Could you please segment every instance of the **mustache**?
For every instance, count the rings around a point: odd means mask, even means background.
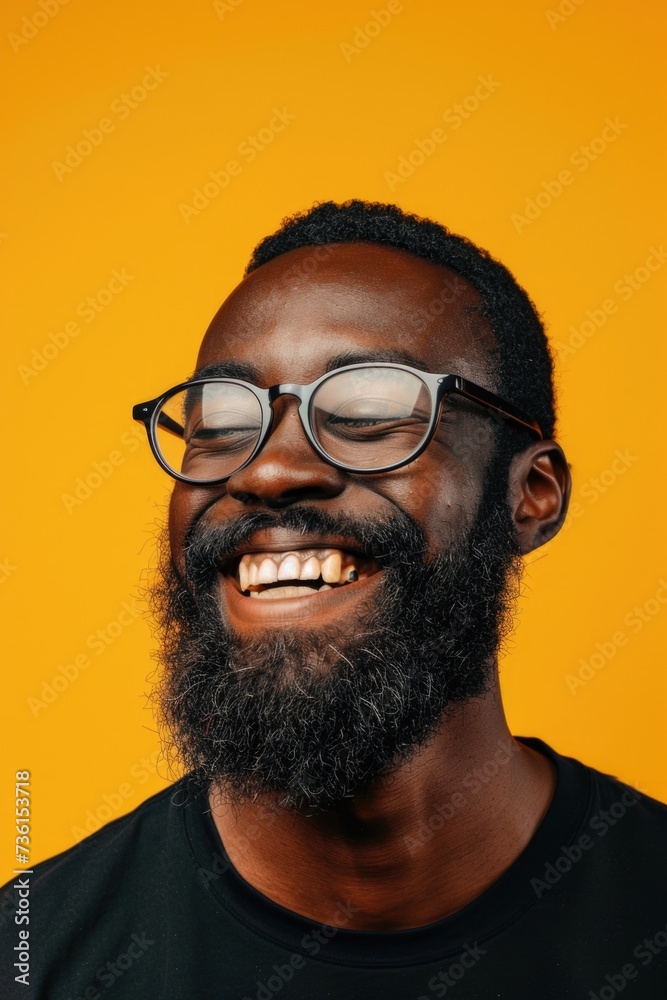
[[[268,529],[286,529],[295,533],[350,538],[360,551],[370,556],[384,569],[399,569],[421,563],[427,550],[427,539],[417,523],[404,512],[397,510],[387,519],[376,521],[363,521],[346,514],[333,514],[309,505],[295,505],[279,512],[257,511],[247,513],[228,523],[207,523],[202,519],[194,523],[187,532],[184,543],[185,580],[196,592],[206,593],[214,581],[221,562],[234,556],[240,546],[249,541],[255,532]]]

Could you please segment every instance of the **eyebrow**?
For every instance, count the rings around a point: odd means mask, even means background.
[[[260,380],[259,370],[254,365],[242,362],[229,361],[211,363],[195,371],[190,380],[210,378],[232,378],[259,384]]]
[[[353,351],[343,352],[329,359],[325,366],[324,374],[348,365],[378,362],[404,364],[428,372],[431,368],[423,360],[407,352],[396,349],[380,349],[371,351]],[[190,380],[210,378],[227,378],[238,379],[260,385],[262,380],[259,370],[255,365],[243,362],[228,361],[210,363],[194,372]]]
[[[326,366],[326,372],[348,365],[363,363],[383,362],[388,363],[403,364],[429,372],[431,367],[421,359],[405,351],[394,349],[380,349],[371,351],[352,351],[344,352],[330,359]]]

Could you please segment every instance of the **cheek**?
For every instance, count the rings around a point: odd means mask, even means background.
[[[446,548],[463,535],[472,525],[482,495],[482,478],[476,468],[451,461],[446,463],[435,456],[426,454],[404,469],[392,474],[392,480],[383,482],[381,491],[387,500],[398,506],[418,524],[428,539],[430,556]]]
[[[195,522],[220,496],[219,491],[210,491],[194,488],[176,481],[170,500],[168,518],[168,530],[171,554],[180,572],[184,572],[184,561],[183,554],[185,537],[188,531]]]

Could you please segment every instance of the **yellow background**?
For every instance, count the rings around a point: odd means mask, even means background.
[[[560,438],[572,463],[578,516],[527,566],[518,631],[501,670],[513,732],[543,737],[554,747],[666,799],[664,653],[667,610],[664,516],[665,266],[637,277],[632,295],[620,290],[666,236],[659,181],[666,174],[660,123],[664,69],[658,6],[601,0],[537,2],[450,4],[412,0],[387,2],[279,3],[268,0],[188,3],[45,1],[11,0],[1,11],[9,140],[1,246],[6,281],[3,448],[5,473],[1,584],[6,613],[3,713],[3,815],[10,815],[15,769],[32,771],[34,863],[71,845],[88,829],[137,805],[170,779],[156,763],[158,742],[147,700],[153,643],[145,617],[118,616],[125,601],[133,609],[170,488],[130,416],[131,404],[153,396],[191,373],[199,337],[222,300],[239,280],[253,245],[285,216],[324,198],[390,200],[466,234],[506,262],[536,301],[555,345],[577,344],[559,363]],[[232,158],[242,169],[198,214],[185,221],[181,207]],[[295,116],[250,163],[238,147],[270,122],[276,108]],[[447,136],[406,180],[386,178],[438,127]],[[106,117],[113,127],[81,162],[65,172],[56,164]],[[81,303],[107,286],[114,269],[133,277],[89,323]],[[156,66],[167,76],[121,117],[118,104]],[[77,505],[66,500],[73,490],[113,454],[112,472]],[[618,122],[613,139],[582,170],[580,149],[601,135],[607,119]],[[568,168],[574,180],[557,196],[541,195],[533,222],[514,220]],[[37,355],[74,321],[80,329],[36,371]],[[4,873],[13,868],[13,827],[5,823],[0,844]],[[571,339],[607,299],[617,308],[604,322]],[[588,681],[571,690],[567,682],[598,652]],[[474,108],[479,77],[494,80],[493,91]],[[94,634],[109,627],[116,635],[102,653]],[[647,609],[641,627],[632,626],[635,605]],[[457,122],[454,106],[467,100],[468,117]],[[386,24],[365,30],[374,9]]]

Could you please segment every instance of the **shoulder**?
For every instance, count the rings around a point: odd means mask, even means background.
[[[575,830],[574,837],[588,847],[597,846],[593,853],[598,862],[610,865],[622,864],[629,869],[652,871],[667,879],[667,805],[612,775],[589,765],[577,759],[557,752],[547,744],[536,738],[518,737],[519,740],[551,759],[557,771],[557,787],[549,813],[559,815],[562,821],[570,817],[570,831]]]
[[[37,865],[33,881],[36,886],[40,880],[63,874],[67,876],[77,871],[83,873],[87,867],[107,861],[113,866],[130,847],[134,851],[150,840],[152,851],[158,846],[167,826],[168,815],[178,806],[184,791],[183,780],[157,793],[123,816],[105,825],[101,829],[65,851]]]
[[[589,811],[594,811],[596,806],[609,808],[613,819],[621,819],[632,812],[635,822],[664,831],[667,820],[667,804],[660,801],[621,780],[616,776],[600,770],[579,759],[558,752],[539,738],[522,736],[517,739],[552,760],[556,768],[559,783],[572,784],[575,780],[581,783],[581,776],[585,777],[589,792]]]
[[[530,744],[552,758],[557,768],[559,782],[571,785],[576,781],[585,792],[581,799],[580,821],[575,840],[593,860],[593,866],[598,872],[610,874],[617,878],[621,872],[632,875],[652,893],[659,886],[663,893],[667,882],[667,805],[614,776],[573,758],[559,754],[540,740],[528,740]]]
[[[592,829],[601,837],[605,835],[617,826],[625,831],[625,835],[629,838],[633,833],[642,837],[645,847],[650,848],[652,844],[664,851],[667,832],[667,805],[613,776],[590,767],[589,771],[592,779],[591,813],[589,822]]]
[[[30,902],[38,902],[41,914],[60,913],[74,900],[90,899],[108,890],[117,890],[131,877],[137,885],[136,876],[139,871],[155,870],[155,866],[168,858],[175,827],[180,821],[180,808],[193,797],[186,777],[146,800],[131,812],[109,823],[74,846],[35,866],[29,876]],[[8,901],[13,899],[14,879],[0,889],[1,910],[8,913]]]

